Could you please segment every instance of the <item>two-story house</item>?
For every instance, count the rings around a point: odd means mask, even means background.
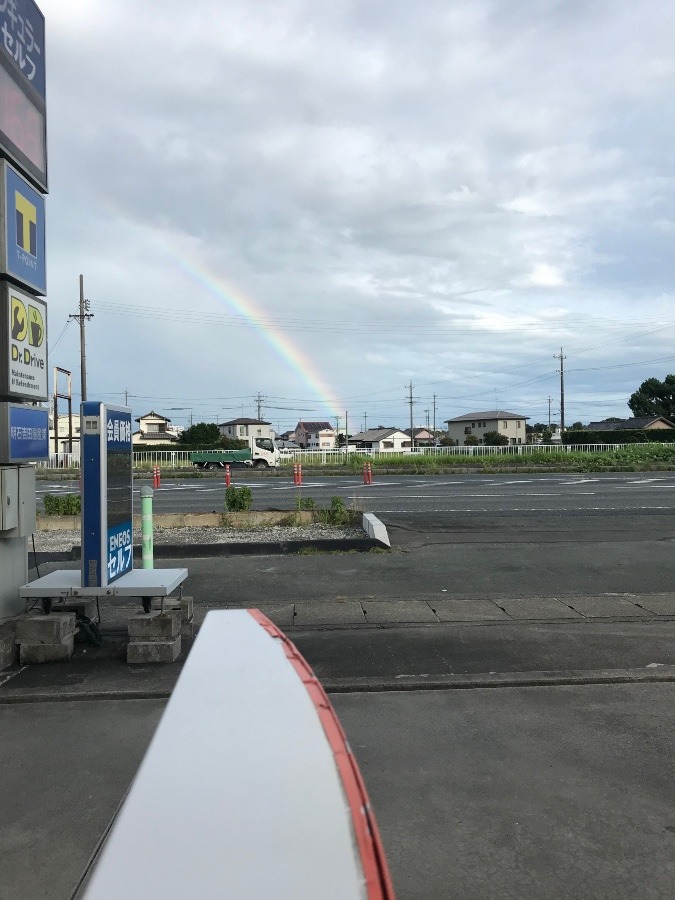
[[[218,425],[220,436],[232,439],[245,440],[251,437],[259,437],[273,439],[274,435],[271,429],[271,423],[266,421],[249,418],[238,418]]]
[[[135,419],[139,424],[139,429],[132,434],[132,445],[148,445],[165,444],[177,442],[182,431],[182,427],[172,425],[170,419],[153,411]]]
[[[465,414],[446,421],[448,437],[452,438],[458,445],[464,445],[468,436],[473,435],[482,443],[484,435],[489,432],[495,432],[505,435],[508,439],[509,444],[526,444],[526,422],[529,417],[514,413],[501,410],[492,410]]]
[[[295,435],[295,440],[301,448],[319,450],[336,448],[336,432],[328,421],[319,421],[309,422],[299,421],[294,431]]]

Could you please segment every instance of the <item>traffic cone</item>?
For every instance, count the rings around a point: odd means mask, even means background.
[[[230,465],[226,463],[225,468],[225,483],[226,487],[230,487],[231,483],[231,476]]]

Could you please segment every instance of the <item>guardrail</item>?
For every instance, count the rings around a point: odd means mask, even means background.
[[[548,444],[537,444],[494,446],[457,446],[421,447],[396,451],[391,450],[381,451],[367,449],[349,450],[349,458],[375,458],[382,459],[418,456],[450,457],[521,456],[535,453],[610,452],[630,447],[654,447],[656,442],[648,442],[639,444],[576,444],[572,445]],[[149,471],[156,465],[164,469],[192,468],[189,459],[190,450],[146,451],[134,454],[134,470],[138,472]],[[321,450],[294,450],[282,450],[281,464],[290,466],[295,462],[318,465],[338,465],[345,462],[345,449]],[[79,459],[73,453],[50,454],[50,460],[37,463],[39,469],[50,469],[79,468]]]

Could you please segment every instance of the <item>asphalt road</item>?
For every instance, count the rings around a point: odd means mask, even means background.
[[[299,491],[324,506],[334,494],[377,514],[387,523],[395,552],[169,560],[160,565],[189,567],[188,590],[198,611],[225,605],[348,603],[402,599],[436,607],[447,598],[460,598],[479,613],[487,599],[501,602],[515,619],[408,625],[291,628],[289,635],[323,681],[337,691],[331,697],[363,773],[376,813],[399,898],[671,898],[675,871],[675,821],[673,817],[673,683],[666,680],[673,664],[675,618],[649,613],[660,593],[671,598],[674,570],[672,549],[675,474],[603,476],[485,476],[385,478],[366,488],[356,477],[311,478]],[[0,830],[0,846],[8,847],[8,882],[28,900],[48,895],[65,900],[121,797],[151,735],[163,704],[155,700],[100,700],[89,703],[65,703],[0,705],[0,730],[9,737],[0,755],[7,776],[0,783],[2,807],[13,811]],[[121,687],[174,678],[172,666],[132,673],[116,656],[97,664],[96,649],[90,648],[74,664],[30,667],[2,687],[30,690]],[[223,507],[224,485],[217,478],[163,483],[155,495],[156,511],[209,511]],[[583,595],[601,597],[600,605],[630,591],[636,603],[630,618],[602,614],[549,622],[551,598],[577,598],[568,605],[583,608]],[[279,478],[246,473],[256,508],[292,509],[299,489]],[[425,691],[430,681],[476,675],[487,683],[481,688]],[[541,672],[559,673],[562,683],[534,687]],[[599,677],[615,678],[623,672],[640,683],[592,683]],[[38,483],[38,491],[72,491],[76,485]],[[72,733],[79,735],[74,757]]]

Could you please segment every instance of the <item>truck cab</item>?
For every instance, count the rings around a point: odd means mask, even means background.
[[[253,437],[249,439],[251,447],[251,460],[246,462],[247,465],[263,468],[272,467],[278,467],[280,460],[280,453],[278,448],[272,439],[260,437]]]

